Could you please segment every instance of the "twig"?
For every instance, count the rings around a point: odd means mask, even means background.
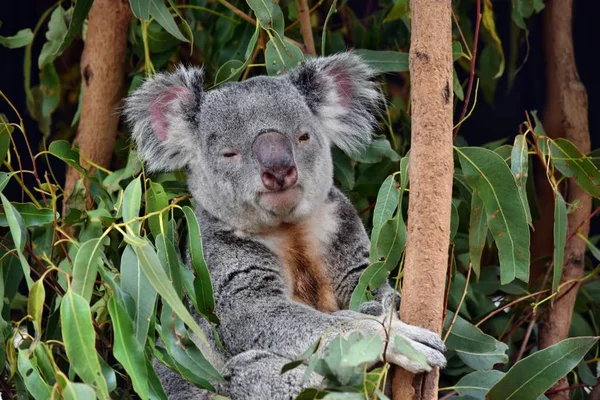
[[[461,298],[458,304],[452,319],[443,340],[445,343],[451,331],[453,326],[455,323],[467,293],[471,273],[472,269],[472,265],[470,262],[467,274],[466,281]]]
[[[326,0],[320,0],[309,10],[309,14],[311,14]],[[293,28],[297,25],[299,24],[299,20],[297,20],[285,27],[284,32],[286,32]]]
[[[310,17],[310,13],[308,7],[307,0],[296,0],[298,12],[298,20],[300,24],[300,29],[307,54],[314,56],[316,56],[316,51],[312,29]]]
[[[474,38],[473,47],[469,77],[468,85],[462,110],[458,121],[462,121],[465,116],[467,112],[472,90],[474,79],[475,69],[475,65],[477,57],[477,50],[479,38],[479,33],[481,22],[482,17],[481,12],[481,0],[477,0],[476,5],[476,15],[477,13],[476,21]],[[461,125],[460,123],[454,130],[453,134],[453,138],[456,138]]]
[[[452,15],[460,36],[464,45],[466,51],[469,56],[469,58],[472,58],[472,54],[470,50],[467,42],[462,31],[455,13],[454,14],[454,10],[452,10]]]
[[[579,384],[573,384],[575,385],[550,390],[545,393],[545,395],[549,396],[550,395],[564,391],[585,387],[593,387],[590,385],[585,383],[581,383]],[[598,385],[598,382],[595,384]]]
[[[453,263],[455,246],[454,243],[450,243],[450,248],[451,248],[448,266],[446,280],[447,278],[447,283],[445,291],[444,304],[443,311],[444,309],[442,321],[445,321],[448,305],[449,295],[451,286],[452,264]]]
[[[478,327],[491,318],[507,308],[512,307],[512,306],[530,298],[549,291],[548,289],[537,292],[528,295],[517,299],[498,308],[489,314],[477,323],[475,326]]]
[[[522,342],[521,347],[518,353],[514,362],[515,363],[517,363],[523,356],[527,347],[527,345],[529,341],[530,336],[537,319],[537,312],[534,310],[532,314],[532,317],[528,326]]]
[[[256,21],[251,17],[243,12],[233,5],[226,0],[218,0],[218,2],[230,10],[236,15],[250,23],[254,25],[256,25]]]

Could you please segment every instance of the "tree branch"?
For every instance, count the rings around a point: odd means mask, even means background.
[[[453,170],[452,130],[453,126],[452,55],[451,37],[452,29],[451,2],[435,0],[412,0],[410,6],[412,17],[411,27],[412,39],[409,56],[409,64],[411,79],[411,126],[412,137],[409,167],[410,189],[408,219],[408,229],[402,298],[400,312],[402,321],[441,333],[443,320],[445,283],[448,260]],[[394,399],[437,399],[439,373],[437,369],[426,375],[414,375],[407,371],[397,368],[393,380]],[[427,293],[427,303],[423,304],[423,293]]]
[[[314,56],[316,56],[316,51],[314,39],[312,29],[310,17],[310,13],[308,7],[307,0],[297,0],[298,18],[300,25],[300,29],[307,54]]]

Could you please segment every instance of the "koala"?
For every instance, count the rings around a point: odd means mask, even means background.
[[[235,399],[292,399],[305,387],[318,386],[322,379],[315,374],[304,380],[305,366],[281,374],[281,368],[321,338],[325,345],[336,337],[358,332],[364,335],[379,335],[387,341],[385,329],[391,327],[391,337],[401,335],[423,354],[431,367],[445,367],[445,346],[438,335],[421,327],[407,325],[397,318],[396,292],[387,282],[377,292],[374,300],[364,304],[360,312],[348,311],[351,294],[361,274],[369,264],[369,238],[351,202],[333,183],[332,145],[348,153],[355,153],[368,144],[375,128],[379,95],[372,70],[356,55],[350,52],[307,60],[291,72],[275,77],[258,76],[239,83],[227,83],[209,91],[203,91],[203,69],[182,66],[172,73],[162,73],[149,78],[126,100],[125,113],[137,149],[149,172],[185,169],[202,233],[204,253],[214,287],[216,311],[221,323],[215,328],[224,348],[203,349],[220,370],[225,380],[218,388],[219,394]],[[210,399],[208,392],[197,388],[166,367],[158,363],[157,370],[170,399]],[[389,345],[381,359],[416,373],[423,370]],[[208,322],[198,319],[210,337],[211,330]]]

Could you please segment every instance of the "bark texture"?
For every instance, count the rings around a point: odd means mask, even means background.
[[[452,61],[451,34],[451,0],[411,0],[410,7],[412,15],[412,39],[409,57],[409,64],[411,80],[412,124],[412,137],[409,166],[410,191],[408,217],[408,238],[404,268],[404,276],[400,316],[406,323],[421,326],[441,334],[443,320],[445,283],[448,260],[453,170],[452,136],[453,122]],[[435,370],[426,375],[416,376],[402,369],[396,369],[393,384],[394,399],[437,399],[439,371]]]
[[[308,0],[297,0],[298,19],[300,23],[300,29],[306,51],[306,53],[316,57],[316,51],[314,39],[312,29],[309,10],[308,4]]]
[[[116,138],[119,115],[119,105],[124,94],[123,87],[125,72],[125,59],[128,27],[131,17],[129,2],[125,0],[95,0],[90,10],[86,40],[80,66],[83,86],[82,108],[77,137],[74,142],[79,145],[80,153],[92,162],[103,167],[109,167]],[[66,175],[65,190],[66,196],[70,195],[76,182],[82,176],[76,170],[69,168]],[[82,165],[88,169],[89,165],[81,158]]]
[[[578,76],[575,61],[572,33],[573,0],[548,0],[544,13],[547,71],[547,84],[548,90],[546,112],[544,116],[545,128],[550,137],[563,137],[574,143],[583,154],[590,153],[590,141],[588,121],[588,104],[586,91]],[[572,289],[554,303],[554,307],[549,310],[541,324],[539,342],[540,348],[546,348],[567,338],[572,317],[573,309],[579,287],[579,283],[574,283]],[[581,234],[587,237],[589,230],[589,215],[592,209],[592,198],[578,187],[574,179],[569,179],[566,189],[566,199],[568,203],[579,202],[579,207],[572,213],[568,215],[568,236],[579,228]],[[565,250],[565,258],[561,283],[569,280],[582,278],[584,271],[584,255],[587,244],[575,235],[567,244]],[[569,399],[569,391],[565,390],[551,395],[551,399]],[[564,377],[552,389],[564,388],[569,384]],[[568,286],[561,291],[569,290]]]

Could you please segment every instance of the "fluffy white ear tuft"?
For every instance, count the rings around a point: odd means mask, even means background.
[[[197,118],[203,93],[203,70],[196,68],[187,68],[180,66],[175,72],[158,74],[148,79],[126,99],[124,113],[131,128],[132,136],[139,154],[150,172],[157,171],[172,171],[186,166],[193,153],[195,139],[198,128],[197,123]]]
[[[380,96],[373,78],[375,74],[358,55],[349,52],[326,57],[319,57],[310,59],[290,74],[291,81],[305,98],[309,107],[322,122],[326,134],[332,143],[347,153],[351,154],[360,151],[370,142],[376,123],[374,113],[380,104]]]

